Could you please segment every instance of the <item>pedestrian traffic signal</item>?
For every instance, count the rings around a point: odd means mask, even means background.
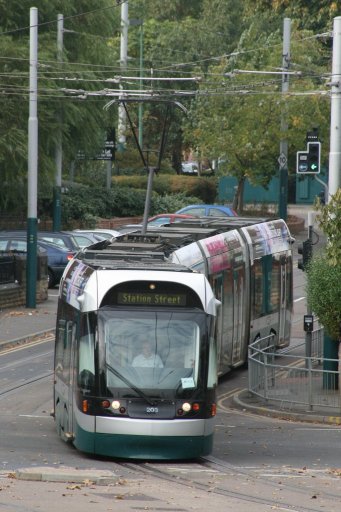
[[[307,266],[312,256],[312,244],[310,239],[306,239],[299,247],[298,245],[298,254],[302,255],[302,258],[298,260],[298,268],[304,271],[307,269]]]
[[[307,152],[299,151],[301,152],[297,152],[297,164],[296,169],[297,173],[302,174],[304,174],[308,172],[308,152]]]

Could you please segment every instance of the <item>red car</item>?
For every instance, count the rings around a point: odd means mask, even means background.
[[[148,227],[151,226],[156,226],[161,225],[178,222],[184,219],[189,218],[193,218],[194,216],[193,215],[183,214],[178,214],[174,213],[172,214],[168,214],[164,213],[166,214],[160,214],[153,216],[148,219]]]

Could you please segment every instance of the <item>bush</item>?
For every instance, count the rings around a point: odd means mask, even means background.
[[[181,193],[177,194],[169,194],[162,196],[155,194],[152,199],[152,203],[151,214],[154,215],[161,213],[173,213],[185,206],[189,204],[193,204],[201,202],[199,198],[193,197],[189,197],[184,194]]]
[[[174,194],[180,193],[184,195],[188,196],[187,203],[190,197],[195,197],[199,199],[197,202],[202,203],[214,203],[217,195],[217,182],[215,178],[207,178],[177,175],[158,174],[154,176],[153,185],[153,191],[161,195]],[[117,176],[113,178],[113,185],[120,187],[126,187],[146,190],[148,178],[147,176]]]
[[[144,210],[145,195],[145,191],[139,190],[132,190],[127,188],[123,188],[112,190],[101,188],[91,188],[82,186],[80,187],[73,187],[69,188],[67,193],[62,195],[62,217],[63,225],[67,225],[70,221],[75,220],[84,221],[85,218],[89,219],[98,217],[105,218],[131,216],[137,216],[142,214]]]
[[[81,226],[91,227],[96,224],[96,218],[105,218],[139,216],[143,215],[145,206],[146,190],[137,189],[125,187],[118,187],[114,189],[110,189],[81,186],[72,186],[68,188],[68,192],[62,195],[62,219],[63,227],[66,228],[72,225],[73,221],[77,221]],[[173,212],[189,204],[193,203],[202,202],[198,197],[189,197],[183,193],[161,195],[154,191],[151,198],[150,215],[166,212]]]
[[[308,302],[313,312],[318,316],[319,320],[329,335],[333,339],[338,340],[340,335],[341,315],[341,265],[332,266],[326,256],[326,254],[315,258],[309,263],[307,271],[307,292]]]

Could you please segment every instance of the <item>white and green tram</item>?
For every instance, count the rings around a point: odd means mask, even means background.
[[[273,333],[278,349],[289,344],[292,304],[292,271],[291,236],[283,220],[260,222],[239,219],[233,220],[191,220],[143,234],[137,232],[103,242],[82,250],[66,268],[60,286],[57,318],[55,356],[54,412],[57,430],[60,436],[82,451],[103,456],[142,459],[190,459],[209,454],[212,450],[218,376],[246,362],[248,344],[258,337]],[[150,353],[140,357],[148,344]]]

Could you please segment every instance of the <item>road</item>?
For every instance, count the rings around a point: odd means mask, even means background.
[[[219,381],[219,405],[216,420],[214,449],[212,455],[201,461],[127,464],[116,461],[90,457],[77,451],[57,437],[51,412],[52,408],[52,393],[53,341],[20,347],[0,354],[1,469],[4,476],[18,469],[41,467],[61,469],[72,468],[88,470],[110,470],[119,475],[121,488],[120,492],[108,486],[100,490],[94,486],[69,486],[55,483],[35,484],[41,486],[38,491],[31,482],[15,481],[1,489],[5,491],[0,496],[0,509],[26,512],[40,510],[44,500],[50,501],[47,493],[54,493],[52,502],[48,504],[49,512],[60,511],[59,498],[65,509],[86,512],[93,510],[93,503],[98,503],[97,510],[206,510],[212,506],[219,510],[247,512],[252,508],[253,512],[263,512],[269,510],[290,510],[299,512],[325,510],[329,512],[338,511],[341,498],[341,465],[339,453],[341,430],[338,426],[294,422],[256,415],[235,408],[232,398],[234,394],[247,387],[247,369],[240,369],[231,373]],[[295,339],[303,337],[302,318],[305,309],[304,290],[304,275],[295,270],[294,287],[295,311],[293,333]],[[6,508],[14,496],[19,500],[28,500],[32,505]]]
[[[271,509],[275,495],[283,510],[287,507],[292,510],[337,510],[336,500],[341,500],[341,473],[338,447],[341,441],[341,431],[339,427],[299,423],[253,415],[248,412],[234,409],[230,398],[247,384],[247,369],[233,372],[222,380],[219,387],[219,406],[216,421],[215,445],[212,455],[202,462],[148,463],[148,472],[143,465],[118,465],[109,460],[88,457],[61,441],[56,435],[53,419],[50,415],[52,407],[52,377],[53,343],[47,342],[24,347],[0,354],[0,409],[2,434],[0,443],[2,472],[7,472],[23,468],[42,467],[73,467],[81,469],[118,469],[121,478],[138,478],[141,472],[152,488],[155,484],[153,474],[165,482],[164,492],[169,492],[167,479],[175,479],[177,485],[191,485],[198,489],[210,489],[212,501],[244,504],[248,503],[256,511]],[[309,508],[312,500],[315,507]]]

